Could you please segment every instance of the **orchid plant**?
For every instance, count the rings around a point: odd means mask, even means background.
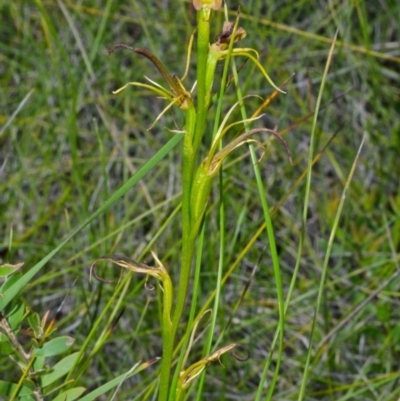
[[[187,338],[173,376],[172,371],[174,350],[178,343],[178,330],[183,314],[189,288],[189,281],[198,238],[204,219],[208,200],[213,181],[220,171],[224,161],[233,150],[244,144],[254,142],[261,145],[254,137],[258,132],[270,133],[282,143],[290,159],[290,152],[284,139],[274,130],[263,128],[247,129],[250,123],[258,118],[262,109],[268,102],[264,102],[262,107],[250,118],[228,124],[228,120],[234,110],[241,105],[243,99],[239,99],[229,110],[222,119],[221,114],[221,100],[228,84],[227,71],[231,60],[236,57],[244,57],[252,61],[275,90],[274,95],[282,91],[272,81],[260,62],[258,53],[255,49],[235,47],[237,43],[246,37],[246,31],[238,25],[239,18],[233,23],[226,21],[222,31],[213,43],[210,43],[210,25],[214,12],[221,8],[222,0],[193,0],[193,5],[197,12],[197,59],[196,82],[190,90],[183,85],[190,65],[191,49],[194,39],[194,34],[190,40],[185,74],[181,79],[170,74],[167,69],[156,56],[146,49],[132,47],[124,44],[118,44],[109,50],[109,54],[117,50],[126,49],[146,58],[158,69],[168,87],[162,86],[147,77],[148,83],[130,82],[113,93],[117,94],[131,85],[145,88],[167,100],[169,104],[155,120],[152,127],[168,109],[176,107],[185,112],[185,124],[183,130],[175,134],[183,136],[182,159],[182,247],[178,283],[174,289],[173,281],[157,256],[152,254],[157,266],[149,266],[119,255],[107,255],[95,261],[92,266],[92,271],[97,279],[94,268],[99,261],[106,260],[131,271],[155,277],[163,290],[162,338],[163,342],[163,350],[160,373],[159,396],[160,401],[184,399],[186,392],[193,380],[202,373],[208,364],[219,359],[221,355],[234,349],[238,344],[229,344],[211,353],[189,367],[184,366],[192,343],[191,339],[202,316],[188,326],[188,332],[183,335]],[[220,60],[226,63],[219,93],[213,93],[213,84],[217,64]],[[217,104],[217,113],[213,118],[214,128],[212,136],[206,128],[209,108]],[[223,147],[222,140],[239,125],[243,125],[245,130]],[[201,155],[203,139],[206,135],[211,146],[205,155]]]

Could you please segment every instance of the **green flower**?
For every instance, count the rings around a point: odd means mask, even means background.
[[[115,94],[120,92],[130,85],[146,88],[166,99],[171,100],[171,102],[160,114],[149,128],[150,130],[163,114],[171,107],[175,105],[184,110],[187,110],[193,107],[193,104],[190,92],[186,91],[180,79],[176,76],[171,76],[170,74],[160,60],[153,54],[146,49],[138,48],[134,48],[124,44],[117,44],[106,53],[109,55],[119,49],[124,49],[132,51],[150,60],[160,73],[170,88],[169,90],[146,77],[150,84],[146,84],[138,82],[130,82],[112,93]]]

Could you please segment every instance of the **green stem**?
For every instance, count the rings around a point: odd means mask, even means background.
[[[181,269],[178,288],[177,300],[174,312],[172,329],[174,337],[184,308],[187,292],[190,275],[192,261],[195,250],[195,245],[198,233],[200,229],[202,220],[207,202],[207,198],[210,190],[213,177],[208,176],[203,170],[203,166],[201,164],[196,173],[195,178],[200,174],[200,178],[194,179],[190,192],[184,190],[182,209],[182,227],[183,231],[182,242]]]
[[[197,255],[196,258],[195,272],[194,279],[193,290],[191,302],[191,308],[187,328],[181,349],[179,359],[175,367],[175,371],[170,391],[169,401],[176,401],[176,389],[180,371],[184,368],[184,363],[183,363],[190,337],[190,334],[193,328],[193,324],[195,317],[197,301],[199,292],[200,272],[201,266],[202,252],[204,240],[205,226],[204,221],[199,235],[196,250]]]
[[[163,280],[163,306],[162,327],[163,349],[163,355],[161,363],[160,382],[159,397],[159,401],[167,401],[169,392],[170,378],[170,373],[172,361],[174,342],[174,337],[172,331],[171,313],[173,296],[173,292],[172,283],[170,277],[166,276]]]
[[[176,332],[182,313],[185,302],[190,273],[190,269],[194,248],[194,243],[190,239],[191,226],[190,217],[190,195],[192,183],[192,175],[194,160],[192,143],[196,122],[196,113],[193,107],[186,111],[186,132],[183,144],[182,167],[183,180],[182,197],[182,242],[181,269],[179,277],[179,281],[176,304],[172,320],[172,334],[174,339]]]
[[[214,43],[210,48],[208,55],[206,69],[205,92],[206,97],[205,100],[205,109],[208,110],[210,106],[211,100],[212,87],[214,79],[217,63],[220,59],[219,49]]]
[[[181,265],[187,268],[181,268],[177,297],[177,305],[175,308],[172,323],[171,321],[172,297],[172,285],[171,283],[170,298],[165,298],[168,289],[164,286],[164,301],[163,324],[163,354],[161,366],[160,379],[159,401],[165,401],[168,399],[173,351],[175,340],[176,331],[183,309],[189,277],[185,277],[190,273],[190,269],[191,255],[188,263],[187,259],[190,252],[186,251],[186,247],[190,242],[188,239],[190,235],[190,213],[191,167],[193,155],[192,142],[196,120],[196,113],[193,106],[186,111],[186,131],[183,144],[183,157],[182,161],[183,177],[182,216],[182,237],[183,245]],[[166,307],[167,303],[168,301],[168,309]]]
[[[172,325],[170,336],[171,343],[174,344],[177,331],[184,308],[187,294],[192,262],[195,250],[196,239],[200,228],[201,219],[193,219],[191,208],[194,208],[192,191],[196,198],[197,188],[194,180],[196,161],[198,152],[204,132],[212,82],[217,59],[213,59],[213,68],[208,69],[208,65],[210,26],[210,19],[202,9],[198,14],[197,41],[197,97],[196,112],[192,106],[187,112],[186,131],[183,145],[182,168],[183,179],[182,210],[182,242],[181,267],[175,307],[173,312]],[[165,375],[161,378],[166,382],[167,367],[165,367]],[[165,364],[171,364],[171,360],[167,360]],[[168,350],[172,359],[172,350]],[[160,395],[160,399],[165,400]]]
[[[172,323],[172,334],[175,339],[176,333],[184,307],[185,302],[187,293],[187,289],[190,276],[191,263],[193,258],[195,247],[195,238],[193,235],[189,235],[186,239],[183,238],[181,261],[181,269],[178,288],[177,299],[174,311]]]
[[[29,372],[32,367],[36,357],[32,356],[25,368],[22,375],[17,384],[11,396],[10,401],[14,401],[18,395],[19,392],[23,384],[25,379],[28,375]]]
[[[195,173],[192,186],[193,190],[191,194],[191,216],[192,232],[201,220],[203,216],[206,207],[207,201],[211,188],[212,183],[214,176],[208,174],[208,165],[203,162],[197,169],[196,173]]]
[[[198,114],[193,145],[194,153],[196,155],[200,145],[205,126],[207,110],[206,103],[206,99],[207,95],[206,90],[206,79],[207,61],[209,49],[210,21],[206,16],[204,10],[201,10],[198,14],[198,25],[197,30],[198,34],[197,39],[197,114]]]

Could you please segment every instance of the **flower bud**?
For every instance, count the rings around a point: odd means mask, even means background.
[[[222,3],[222,0],[193,0],[193,4],[196,10],[201,10],[202,8],[206,9],[210,9],[217,10],[221,7]]]

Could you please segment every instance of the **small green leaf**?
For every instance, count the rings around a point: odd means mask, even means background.
[[[76,363],[79,356],[79,352],[70,355],[66,357],[60,361],[53,367],[51,372],[44,374],[41,378],[42,387],[45,387],[67,374]]]
[[[75,400],[83,394],[86,390],[86,388],[82,387],[77,387],[68,390],[60,394],[55,398],[54,397],[53,401],[73,401]]]
[[[0,341],[0,357],[2,357],[10,355],[14,353],[15,351],[14,347],[7,341]]]
[[[42,370],[44,366],[45,361],[45,357],[43,356],[39,357],[36,357],[36,358],[33,364],[34,370],[36,372]]]
[[[40,335],[42,331],[40,318],[38,314],[36,313],[30,313],[27,319],[28,321],[28,323],[34,333],[35,337],[40,337]]]
[[[16,333],[19,331],[24,315],[25,307],[24,303],[20,302],[18,302],[13,309],[11,313],[7,314],[7,319],[10,326],[12,330]]]
[[[59,337],[52,340],[46,343],[40,348],[35,349],[33,353],[34,356],[41,356],[48,357],[58,355],[68,350],[72,345],[74,341],[73,337],[63,336],[64,337]]]

